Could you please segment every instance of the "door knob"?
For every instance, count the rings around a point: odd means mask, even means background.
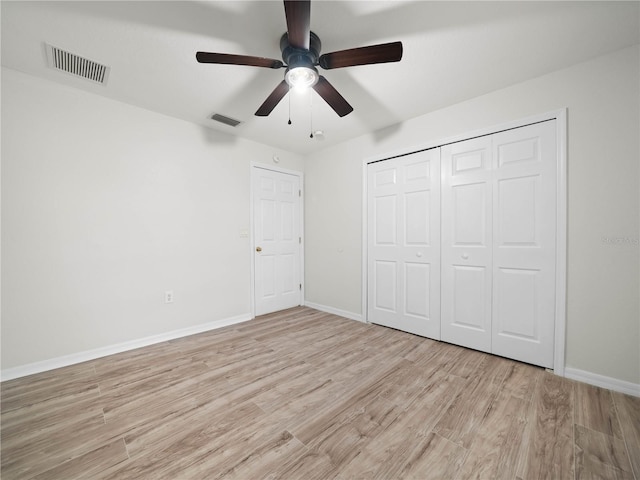
[[[256,246],[256,251],[259,252],[263,251],[262,250],[262,249],[259,245],[257,248]]]
[[[416,256],[420,258],[421,257],[423,256],[422,252],[418,252],[417,251]]]
[[[462,259],[467,260],[469,257],[470,256],[466,253],[465,253],[461,255]]]

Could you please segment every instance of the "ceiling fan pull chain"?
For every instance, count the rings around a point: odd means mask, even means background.
[[[310,101],[310,138],[313,139],[313,93],[310,89],[309,91]]]
[[[289,84],[288,99],[288,104],[289,112],[288,125],[290,125],[292,124],[291,117],[291,87]]]

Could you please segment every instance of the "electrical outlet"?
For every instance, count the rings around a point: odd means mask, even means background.
[[[165,291],[165,303],[173,303],[174,299],[173,291]]]

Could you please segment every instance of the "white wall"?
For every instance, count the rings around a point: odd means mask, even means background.
[[[630,48],[443,109],[311,155],[306,162],[306,299],[312,303],[361,314],[361,244],[363,159],[388,155],[468,132],[567,107],[568,111],[568,279],[566,367],[640,385],[639,230],[640,206],[639,192],[640,126],[640,46]]]
[[[6,69],[2,69],[2,370],[230,318],[249,317],[249,239],[240,237],[240,231],[249,229],[249,161],[271,162],[272,154],[280,155],[281,167],[305,172],[305,300],[359,316],[361,312],[362,159],[421,146],[448,137],[568,106],[569,160],[567,366],[638,384],[640,380],[640,257],[639,253],[640,189],[640,49],[636,46],[408,121],[304,158]],[[175,304],[163,304],[163,291],[171,289],[175,294]]]
[[[249,230],[250,161],[270,162],[273,154],[280,156],[280,167],[303,171],[302,157],[16,72],[3,68],[2,72],[2,370],[8,369],[222,320],[250,317],[250,240],[239,233]],[[164,304],[164,290],[174,291],[175,303]]]

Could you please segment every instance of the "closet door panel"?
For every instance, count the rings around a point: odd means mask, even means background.
[[[493,287],[494,293],[493,304],[492,349],[493,353],[542,366],[553,367],[555,315],[556,164],[555,120],[492,135],[494,168],[493,192],[494,196],[493,223],[494,232]]]
[[[368,318],[371,322],[436,339],[440,339],[440,291],[439,286],[440,264],[439,248],[440,238],[440,153],[438,148],[368,165],[368,300]]]
[[[441,308],[442,324],[442,340],[483,351],[491,352],[492,240],[492,185],[491,181],[492,153],[490,137],[482,137],[441,147],[442,167],[442,192],[441,249],[442,273],[441,278],[442,300]]]
[[[375,310],[392,314],[397,314],[397,261],[391,260],[376,260],[374,264],[373,278],[374,284],[373,292],[374,291],[373,301]]]
[[[452,306],[453,313],[451,323],[453,326],[465,329],[474,330],[482,334],[490,329],[490,319],[485,315],[479,315],[478,312],[485,312],[489,304],[487,301],[487,295],[490,284],[489,269],[477,266],[472,266],[452,265],[453,278],[452,293],[453,297]]]
[[[406,290],[404,310],[405,314],[414,318],[428,321],[430,316],[430,295],[424,293],[430,291],[431,287],[431,269],[429,264],[413,262],[405,262],[404,266],[404,270]]]

